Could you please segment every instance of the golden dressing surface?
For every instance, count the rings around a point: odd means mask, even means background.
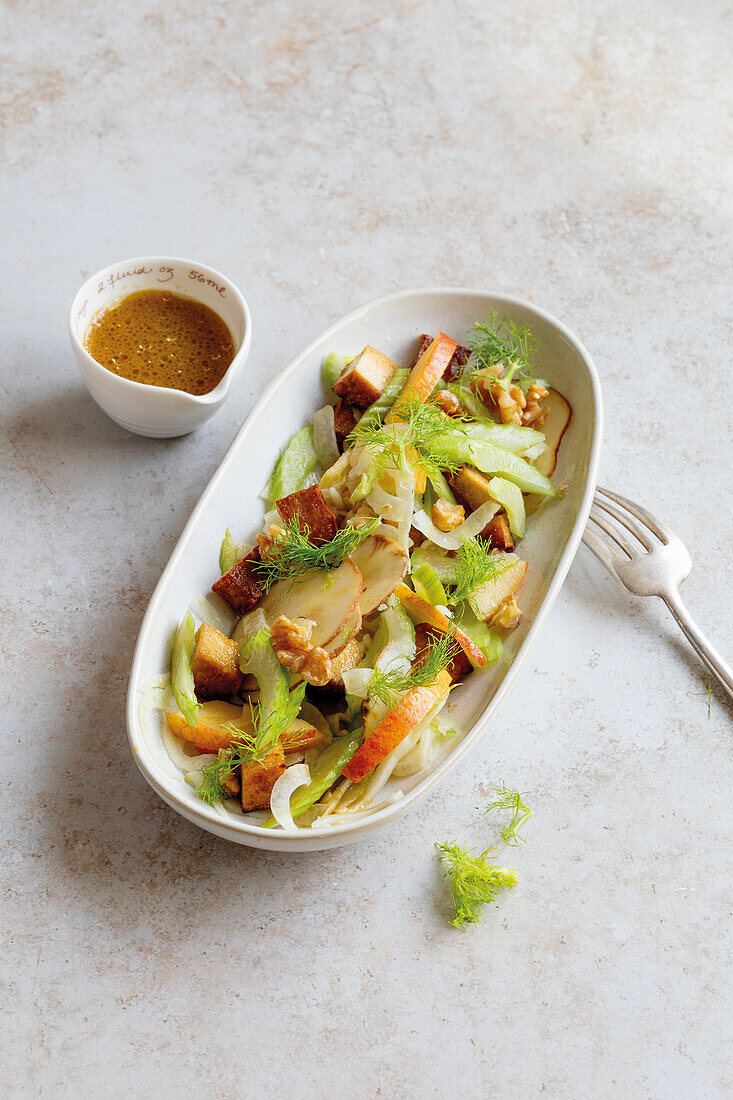
[[[182,390],[197,395],[207,394],[219,383],[235,355],[234,343],[228,327],[217,313],[199,301],[163,290],[142,290],[130,294],[95,315],[85,335],[85,348],[94,359],[111,372],[136,382]]]

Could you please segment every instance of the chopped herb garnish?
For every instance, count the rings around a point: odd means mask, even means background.
[[[528,359],[534,347],[534,340],[530,326],[519,326],[511,320],[496,313],[491,313],[488,323],[476,323],[468,338],[472,359],[471,366],[474,371],[491,371],[499,365],[504,367],[503,377],[496,380],[507,387],[511,380],[525,387],[534,381]]]
[[[523,801],[523,795],[529,792],[518,792],[509,790],[504,783],[502,789],[494,788],[495,793],[499,796],[496,800],[486,805],[484,812],[509,810],[514,813],[509,824],[502,827],[500,835],[505,844],[516,846],[521,842],[525,843],[525,838],[520,835],[518,831],[521,826],[531,815],[532,811]]]
[[[374,458],[374,472],[370,471],[370,479],[374,484],[387,469],[404,470],[411,467],[423,470],[428,477],[436,477],[443,471],[455,472],[462,463],[445,457],[442,452],[436,453],[434,443],[448,434],[454,436],[463,430],[460,419],[449,417],[431,400],[422,402],[415,395],[397,399],[392,409],[395,419],[394,423],[384,424],[378,412],[367,412],[359,421],[347,439],[347,444],[368,447]]]
[[[495,849],[490,848],[475,856],[472,849],[464,848],[455,842],[435,845],[444,864],[444,874],[449,880],[454,909],[454,914],[451,925],[463,929],[467,924],[481,922],[480,911],[482,905],[493,903],[498,889],[515,887],[518,879],[515,869],[488,863],[487,858]]]
[[[379,525],[379,519],[370,520],[358,526],[347,526],[337,531],[332,539],[319,545],[309,542],[309,529],[306,523],[301,525],[297,516],[289,521],[285,521],[282,532],[275,536],[266,558],[252,564],[252,569],[267,591],[279,580],[287,579],[294,583],[315,569],[327,570],[339,566]]]
[[[303,701],[307,684],[303,682],[290,692],[285,705],[272,711],[263,719],[260,705],[250,703],[253,726],[253,732],[246,731],[234,723],[226,723],[223,728],[232,734],[234,739],[226,750],[221,750],[216,758],[202,769],[202,783],[198,790],[199,797],[209,805],[230,796],[224,784],[225,776],[239,767],[262,759],[276,746],[280,738],[297,718]]]
[[[707,675],[703,675],[703,680],[706,685],[706,690],[699,692],[688,692],[687,695],[695,697],[706,697],[707,701],[707,707],[708,719],[711,719],[711,709],[713,694],[713,689],[711,680]]]
[[[442,634],[433,638],[417,654],[412,668],[405,672],[396,669],[390,670],[375,669],[369,681],[369,697],[389,705],[395,702],[410,690],[432,683],[443,670],[447,668],[459,650],[458,644],[450,634]]]
[[[507,560],[506,555],[492,553],[490,543],[479,538],[464,540],[451,563],[455,568],[451,582],[454,586],[450,602],[457,604],[471,596],[481,584],[500,575],[514,564],[514,560]]]

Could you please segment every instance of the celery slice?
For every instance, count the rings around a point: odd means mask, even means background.
[[[221,545],[219,560],[219,564],[222,575],[230,570],[236,563],[237,559],[236,557],[237,547],[232,535],[231,531],[228,527]]]
[[[196,698],[194,680],[190,664],[195,642],[195,626],[193,617],[189,612],[179,626],[174,641],[171,664],[171,686],[176,702],[188,725],[192,727],[197,727],[200,707]]]
[[[523,538],[526,530],[526,511],[522,492],[515,484],[503,477],[493,477],[488,484],[488,491],[492,498],[502,504],[505,509],[512,534],[519,539]]]
[[[438,461],[443,457],[446,461],[470,464],[486,474],[497,474],[515,483],[523,492],[534,493],[553,498],[558,496],[558,490],[547,477],[543,475],[533,466],[520,457],[492,442],[476,440],[469,435],[454,433],[435,440],[432,445],[434,456]]]
[[[262,628],[247,642],[240,646],[240,669],[245,675],[250,674],[255,676],[260,692],[260,726],[272,715],[289,712],[291,708],[290,675],[287,669],[279,662],[271,645],[269,628]],[[306,687],[304,682],[301,686],[300,699],[301,703]],[[297,716],[300,704],[292,718]],[[283,733],[289,722],[283,728]]]
[[[466,424],[465,429],[469,437],[473,440],[495,444],[515,454],[521,454],[538,444],[545,442],[544,433],[528,427],[511,424]]]
[[[291,799],[290,806],[293,818],[297,818],[313,805],[337,780],[342,770],[360,746],[364,730],[360,727],[351,733],[335,738],[331,745],[325,748],[311,767],[311,783],[295,790]],[[270,829],[278,823],[270,816],[262,825]]]
[[[447,383],[447,389],[457,397],[470,416],[481,423],[491,424],[496,422],[481,399],[475,394],[465,385],[459,382]]]
[[[495,663],[501,658],[503,651],[503,641],[499,634],[491,629],[485,622],[478,621],[471,612],[467,611],[458,620],[460,628],[479,647],[489,663]]]
[[[385,413],[391,408],[395,401],[399,396],[410,373],[408,369],[399,368],[393,374],[379,398],[367,409],[367,412],[376,411],[374,412]]]
[[[427,473],[427,478],[438,497],[443,498],[455,504],[456,502],[455,497],[442,471],[436,469]]]
[[[438,547],[419,547],[414,550],[411,556],[411,573],[414,577],[415,572],[427,566],[435,573],[441,584],[455,584],[457,576],[457,566],[455,558],[449,558]]]
[[[347,358],[335,352],[331,352],[323,358],[321,369],[321,376],[324,387],[330,391],[347,364]]]
[[[317,467],[318,459],[313,443],[312,425],[308,425],[297,431],[276,462],[268,488],[269,499],[272,503],[302,488],[306,478]]]
[[[429,563],[425,562],[412,571],[411,576],[416,593],[434,606],[444,606],[448,604],[448,597],[436,571]]]

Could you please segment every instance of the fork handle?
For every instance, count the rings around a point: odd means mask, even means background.
[[[662,596],[664,601],[692,646],[701,660],[732,699],[733,697],[733,670],[707,640],[695,623],[681,599],[676,592]]]

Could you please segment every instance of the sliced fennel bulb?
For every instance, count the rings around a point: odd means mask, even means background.
[[[297,827],[292,816],[290,802],[292,794],[299,788],[305,786],[311,782],[310,770],[307,764],[296,764],[287,768],[277,780],[273,786],[270,799],[270,807],[272,815],[282,828],[289,831],[296,831]]]

